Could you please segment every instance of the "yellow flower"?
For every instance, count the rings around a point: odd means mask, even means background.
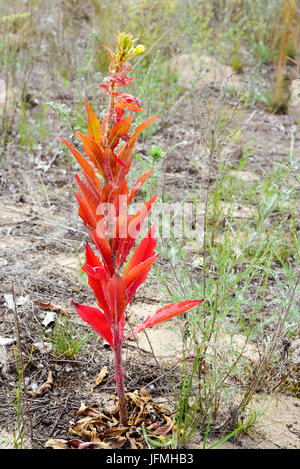
[[[115,57],[117,62],[123,62],[138,54],[145,52],[145,48],[141,43],[134,47],[134,43],[138,40],[133,38],[130,33],[125,33],[123,32],[118,34],[117,41],[117,47]]]
[[[132,53],[132,55],[136,55],[144,52],[145,50],[145,46],[141,44],[140,44],[136,46]]]

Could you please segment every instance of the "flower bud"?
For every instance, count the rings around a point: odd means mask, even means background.
[[[141,44],[140,44],[136,46],[132,53],[132,55],[136,55],[144,52],[145,50],[145,46]]]

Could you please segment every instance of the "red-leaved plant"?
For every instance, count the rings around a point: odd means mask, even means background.
[[[119,405],[120,424],[127,425],[127,408],[124,384],[124,373],[121,352],[123,342],[133,335],[149,327],[180,314],[201,303],[204,300],[184,301],[163,307],[136,327],[129,335],[125,336],[124,329],[127,308],[137,289],[146,279],[153,263],[158,257],[155,253],[156,244],[155,237],[155,226],[151,227],[148,233],[135,248],[136,240],[157,198],[157,194],[149,200],[133,215],[129,215],[128,207],[143,184],[153,171],[143,174],[129,192],[127,178],[131,163],[131,157],[139,134],[159,116],[153,117],[138,125],[134,131],[130,133],[132,119],[135,112],[143,110],[135,96],[119,91],[131,84],[133,79],[126,75],[131,69],[128,60],[145,49],[142,45],[135,46],[130,34],[120,33],[117,39],[117,46],[115,52],[107,48],[110,59],[110,75],[105,78],[101,87],[109,97],[108,107],[102,122],[98,120],[89,104],[85,102],[88,116],[87,128],[88,135],[76,132],[83,145],[83,150],[89,161],[85,158],[66,140],[62,139],[71,151],[82,168],[84,181],[77,174],[75,177],[81,192],[76,194],[79,207],[79,214],[89,232],[92,241],[101,256],[95,254],[89,243],[86,247],[86,262],[82,268],[88,277],[88,282],[95,295],[99,308],[91,307],[71,301],[81,318],[92,326],[97,333],[112,347],[114,354],[114,366]],[[128,261],[129,252],[135,247],[132,256]],[[133,112],[125,117],[126,109]]]

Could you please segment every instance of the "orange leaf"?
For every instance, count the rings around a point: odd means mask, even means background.
[[[105,149],[101,146],[97,144],[95,140],[90,137],[80,133],[78,130],[76,134],[83,144],[84,151],[98,170],[102,176],[103,176],[108,180],[112,181],[115,167],[115,162],[114,158],[113,153],[110,149]]]
[[[120,166],[117,166],[115,182],[117,184],[121,184],[126,176],[130,168],[131,162],[131,158],[134,148],[136,142],[136,138],[132,140],[131,141],[129,145],[128,141],[126,145],[121,147],[122,150],[117,152],[118,159],[123,162],[124,166],[118,165]]]
[[[99,120],[98,120],[89,104],[85,101],[84,101],[88,114],[88,135],[95,140],[97,144],[100,144],[101,140],[101,134],[100,129],[101,125]]]
[[[96,217],[84,196],[79,193],[76,193],[76,197],[79,205],[79,210],[78,212],[83,221],[85,226],[89,227],[96,228],[97,222],[97,221]]]
[[[60,137],[62,141],[66,144],[75,157],[78,162],[82,168],[85,174],[89,177],[92,182],[94,187],[97,188],[100,193],[101,189],[101,184],[95,173],[94,169],[92,167],[80,153],[67,141],[61,137]]]
[[[132,139],[134,139],[147,127],[153,122],[157,119],[158,119],[159,116],[156,116],[152,117],[143,122],[138,126],[136,128],[132,136],[130,137],[129,142],[130,143]]]
[[[133,116],[134,115],[130,115],[118,122],[114,125],[111,131],[108,139],[108,143],[111,148],[114,148],[118,143],[120,138],[128,133],[130,129]]]
[[[150,316],[141,324],[135,328],[133,332],[128,335],[124,340],[126,340],[133,335],[147,328],[176,316],[200,304],[203,300],[189,300],[171,304],[160,309],[152,316]]]
[[[99,201],[94,194],[87,185],[83,183],[77,174],[75,174],[75,178],[81,191],[82,195],[83,195],[86,202],[89,206],[95,217],[96,219],[97,210],[98,204],[99,206]]]
[[[153,172],[153,170],[151,170],[140,177],[132,189],[130,194],[128,198],[128,205],[132,200],[141,187],[147,179]]]

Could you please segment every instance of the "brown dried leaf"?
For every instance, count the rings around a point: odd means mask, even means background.
[[[128,426],[119,426],[117,427],[113,427],[108,429],[103,432],[103,436],[106,437],[110,438],[113,437],[120,435],[121,435],[127,431],[128,430]]]
[[[52,388],[53,384],[53,378],[51,370],[50,370],[48,374],[47,381],[41,385],[39,389],[36,392],[30,391],[30,395],[33,397],[37,397],[43,395],[47,390]]]
[[[107,378],[108,374],[108,369],[105,365],[101,370],[96,379],[94,384],[88,392],[88,394],[90,394],[94,391],[95,387],[96,387],[100,384]]]
[[[140,409],[140,411],[137,415],[133,422],[133,425],[136,426],[137,426],[142,423],[145,419],[144,406]]]
[[[109,416],[105,414],[100,411],[96,410],[97,404],[93,404],[90,406],[86,406],[82,401],[79,409],[77,412],[78,415],[88,415],[86,416],[97,418],[106,420],[111,422],[113,421]]]
[[[129,441],[130,447],[132,449],[138,449],[137,443],[135,439],[130,437],[130,432],[127,432],[126,435],[127,440]]]
[[[162,435],[165,435],[171,431],[174,425],[174,422],[170,417],[166,416],[164,417],[166,421],[167,422],[165,426],[157,428],[155,431],[155,433]]]
[[[119,449],[123,447],[126,442],[126,437],[118,436],[118,437],[110,439],[106,442],[108,443],[111,449]]]
[[[164,405],[158,404],[154,403],[151,403],[152,406],[155,411],[163,415],[167,414],[171,414],[171,412],[169,408]]]
[[[73,440],[68,440],[67,443],[69,447],[77,449],[93,449],[98,447],[104,449],[110,449],[110,446],[103,442],[98,441],[88,442],[84,442],[80,440],[75,439]]]
[[[88,439],[94,443],[101,442],[106,444],[110,449],[117,449],[130,446],[133,449],[144,449],[144,438],[139,428],[143,425],[150,430],[154,431],[154,436],[158,439],[162,439],[164,435],[172,430],[174,423],[170,416],[171,412],[166,406],[158,404],[152,402],[152,397],[146,389],[142,388],[140,392],[136,391],[126,394],[128,406],[128,426],[123,426],[119,425],[119,409],[117,396],[111,396],[116,403],[112,409],[106,409],[101,412],[96,409],[97,405],[95,404],[88,406],[82,403],[77,413],[81,416],[80,420],[75,423],[71,423],[69,432]]]
[[[41,307],[43,309],[47,309],[56,312],[62,313],[68,315],[69,315],[69,311],[65,308],[59,305],[57,305],[51,302],[46,303],[39,300],[34,300],[34,303]]]
[[[148,401],[152,400],[152,397],[146,388],[142,387],[140,391],[140,393],[143,398],[148,400]]]
[[[127,393],[126,395],[127,399],[128,399],[132,400],[135,404],[137,406],[140,408],[144,406],[144,403],[142,399],[138,396],[136,391],[132,393]]]
[[[157,422],[155,422],[146,428],[149,430],[154,431],[158,429],[158,427],[159,429],[161,424],[158,420]]]
[[[73,440],[53,439],[51,438],[46,442],[45,447],[47,447],[55,449],[67,449],[71,448],[76,449],[93,449],[98,447],[104,449],[111,449],[111,447],[107,444],[103,442],[84,442],[80,440],[75,439]]]
[[[114,400],[114,405],[109,411],[110,415],[112,416],[118,413],[119,411],[118,397],[114,395],[110,395],[109,398],[113,400]]]
[[[75,423],[71,423],[71,425],[69,429],[69,433],[77,435],[81,437],[87,438],[91,440],[91,441],[95,441],[97,438],[97,429],[95,423],[98,423],[97,419],[95,419],[91,417],[84,417],[77,422]]]
[[[144,449],[144,447],[143,443],[144,439],[142,435],[141,435],[137,437],[136,435],[137,431],[136,427],[132,426],[126,434],[126,437],[130,445],[131,449]]]
[[[68,449],[67,444],[67,440],[59,439],[54,439],[50,438],[45,444],[45,447],[47,447],[55,449]]]

